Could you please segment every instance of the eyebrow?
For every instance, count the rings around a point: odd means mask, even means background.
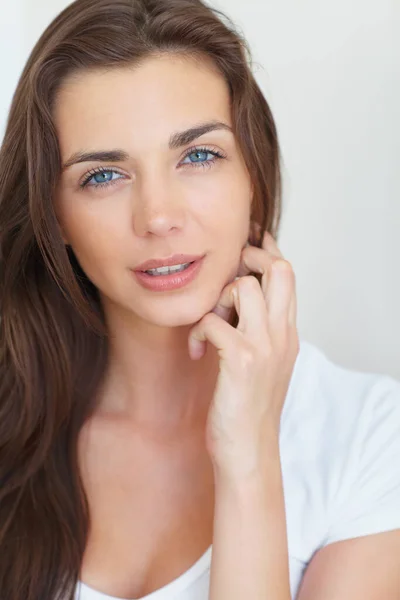
[[[211,131],[218,130],[227,130],[233,132],[233,128],[224,122],[216,121],[202,123],[183,131],[173,133],[170,137],[168,145],[169,149],[173,150],[188,144],[199,137]],[[114,162],[127,161],[130,157],[128,153],[120,148],[113,150],[102,150],[93,152],[80,151],[73,154],[65,163],[61,169],[64,170],[77,163],[93,161],[108,162]]]

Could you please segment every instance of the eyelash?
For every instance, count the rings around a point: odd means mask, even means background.
[[[185,164],[196,168],[200,167],[209,168],[220,159],[226,158],[226,156],[220,152],[206,147],[193,147],[188,150],[182,160],[186,158],[191,154],[197,152],[203,152],[207,154],[211,154],[215,157],[213,159],[195,163],[187,163]],[[99,183],[88,185],[88,183],[96,174],[105,172],[116,173],[122,175],[122,173],[114,168],[98,167],[88,172],[83,181],[79,184],[81,189],[86,187],[101,188],[108,187],[119,181],[120,178],[104,183]]]

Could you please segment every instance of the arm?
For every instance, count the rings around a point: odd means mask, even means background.
[[[235,480],[224,478],[222,474],[216,473],[214,531],[209,600],[290,600],[287,534],[284,500],[278,442],[269,443],[269,449],[263,454],[266,458],[256,475],[243,480]]]
[[[400,600],[400,530],[391,531],[333,543],[319,550],[312,559],[306,571],[301,584],[297,600]]]
[[[265,231],[262,242],[263,248],[246,245],[242,252],[238,275],[248,272],[261,273],[261,284],[254,276],[238,277],[224,288],[216,306],[191,329],[189,337],[189,352],[192,359],[200,359],[204,353],[206,341],[214,345],[219,355],[219,371],[213,397],[208,414],[205,435],[207,449],[213,462],[215,479],[215,512],[209,600],[290,600],[290,590],[285,507],[279,449],[280,418],[299,350],[299,341],[296,326],[296,308],[295,279],[291,265],[284,260],[271,235]],[[229,316],[232,310],[236,311],[239,318],[236,328],[231,326]]]
[[[355,439],[354,448],[348,453],[347,460],[349,467],[354,474],[343,498],[335,507],[334,516],[322,548],[316,552],[306,570],[296,600],[400,600],[400,384],[395,380],[386,376],[379,379],[364,402],[365,417],[360,413],[359,430]]]
[[[216,475],[216,492],[213,547],[210,582],[210,600],[248,600],[290,600],[286,527],[281,472],[276,448],[274,459],[270,451],[268,464],[264,465],[258,476],[246,482],[225,481]],[[296,600],[400,600],[400,529],[395,530],[332,543],[317,551],[306,570]]]

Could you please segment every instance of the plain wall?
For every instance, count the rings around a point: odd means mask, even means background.
[[[399,22],[400,2],[396,0],[249,0],[220,0],[209,4],[226,12],[248,39],[253,53],[255,74],[273,110],[281,141],[284,181],[284,209],[279,245],[285,256],[292,263],[297,279],[299,336],[319,346],[335,361],[353,369],[386,373],[400,379],[400,190],[399,164],[400,50]],[[0,91],[0,141],[3,136],[8,107],[21,70],[34,44],[48,23],[69,3],[62,0],[0,0],[3,19],[0,25],[1,78]]]

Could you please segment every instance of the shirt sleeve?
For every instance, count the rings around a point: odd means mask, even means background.
[[[322,545],[327,545],[333,542],[392,530],[400,529],[400,382],[388,376],[381,376],[370,391],[361,411],[357,429],[345,462],[346,468],[350,470],[349,484],[343,495],[334,503],[327,535]]]

